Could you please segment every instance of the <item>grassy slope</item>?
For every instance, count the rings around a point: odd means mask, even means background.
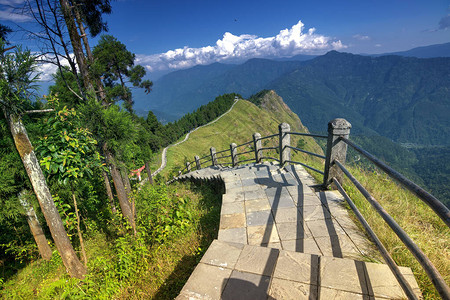
[[[369,172],[356,167],[349,167],[352,173],[370,192],[422,250],[436,267],[447,283],[450,283],[450,230],[444,223],[426,204],[406,190],[402,189],[386,175],[376,171]],[[347,180],[344,184],[344,188],[388,250],[398,265],[411,267],[425,299],[441,299],[418,262],[389,227],[353,185]]]
[[[217,122],[209,126],[202,128],[191,134],[189,140],[179,145],[168,150],[168,160],[167,167],[163,174],[166,174],[176,166],[177,171],[186,161],[193,161],[195,155],[206,156],[209,152],[209,147],[215,147],[217,151],[229,149],[231,143],[241,144],[252,140],[252,134],[258,132],[263,136],[271,135],[278,132],[278,125],[283,122],[290,124],[292,131],[301,132],[307,132],[307,130],[300,121],[297,115],[294,114],[275,93],[269,93],[264,100],[261,108],[245,100],[238,102],[232,111]],[[306,144],[304,149],[321,154],[321,148],[310,138],[304,138]],[[277,145],[277,139],[263,143],[263,147]],[[297,145],[298,136],[291,136],[292,144]],[[242,146],[237,152],[249,151],[249,146],[244,150]],[[302,158],[303,154],[294,154],[294,157]],[[271,156],[278,157],[278,155],[272,150]],[[254,154],[250,154],[246,157],[252,158]],[[222,154],[229,155],[229,152]],[[222,162],[229,162],[229,158],[228,160]]]

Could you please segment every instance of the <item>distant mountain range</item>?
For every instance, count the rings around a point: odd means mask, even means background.
[[[154,83],[154,91],[149,95],[143,96],[135,93],[136,109],[145,110],[155,110],[163,113],[166,120],[175,119],[214,99],[218,95],[231,92],[241,93],[245,98],[263,89],[273,89],[278,93],[311,131],[324,131],[328,121],[336,117],[346,117],[353,125],[353,134],[382,135],[396,141],[430,145],[450,144],[450,43],[417,48],[395,54],[366,56],[333,51],[321,56],[310,59],[304,56],[287,60],[252,59],[240,65],[230,65],[217,63],[206,66],[199,66],[167,74]],[[406,56],[428,57],[426,59]]]
[[[382,54],[370,55],[373,56],[396,55],[410,57],[425,58],[446,57],[450,57],[450,41],[449,43],[439,44],[414,48],[406,51],[394,52]]]

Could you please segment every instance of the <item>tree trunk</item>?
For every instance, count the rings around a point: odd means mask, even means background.
[[[134,231],[135,229],[135,225],[134,218],[131,205],[128,199],[127,195],[122,178],[118,169],[116,165],[112,155],[104,144],[103,149],[107,162],[110,166],[111,174],[121,209],[123,216],[127,218]]]
[[[34,190],[56,246],[60,254],[64,264],[70,276],[82,279],[86,273],[86,269],[79,260],[71,244],[58,211],[56,207],[33,149],[24,126],[19,117],[9,115],[7,118],[14,141]]]
[[[74,10],[77,23],[80,30],[81,35],[89,63],[93,63],[94,62],[94,58],[90,47],[85,29],[78,8],[74,8],[76,9]],[[106,96],[103,85],[100,78],[94,78],[98,91],[96,92],[99,96],[103,106],[105,106],[109,103],[106,102]]]
[[[75,192],[74,194],[73,184],[71,184],[72,197],[73,199],[74,207],[77,220],[77,231],[80,243],[82,253],[83,261],[84,265],[87,266],[87,257],[85,249],[84,242],[81,231],[80,226],[80,219],[79,214],[76,197]]]
[[[134,221],[136,217],[135,204],[135,199],[132,193],[130,181],[128,177],[127,171],[125,167],[122,168],[122,176],[123,180],[126,190],[127,196],[131,206],[131,210],[133,218]],[[133,231],[135,236],[137,235],[137,231],[136,226],[133,226]]]
[[[104,182],[108,197],[112,213],[114,214],[118,211],[117,210],[115,206],[114,199],[111,187],[110,182],[108,175],[105,171],[102,171],[103,179],[104,177]]]
[[[150,185],[153,185],[153,179],[151,171],[149,165],[150,162],[148,160],[145,164],[145,168],[148,176],[148,178]]]
[[[78,29],[74,19],[75,19],[72,12],[72,8],[67,0],[60,0],[61,9],[63,14],[64,18],[68,31],[74,54],[76,58],[80,73],[81,73],[85,87],[89,90],[94,91],[93,85],[91,81],[82,46],[81,42],[81,38],[78,32]]]
[[[52,251],[50,247],[40,224],[33,207],[27,200],[26,190],[22,190],[19,194],[19,201],[26,211],[27,221],[38,248],[40,254],[43,259],[49,261],[52,255]]]
[[[121,169],[121,173],[124,184],[126,191],[128,199],[130,199],[131,193],[131,186],[130,181],[128,177],[127,171],[125,167],[122,167]]]

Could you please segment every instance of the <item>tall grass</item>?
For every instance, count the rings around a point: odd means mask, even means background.
[[[429,258],[444,278],[446,282],[450,282],[450,230],[438,216],[422,201],[408,191],[402,188],[385,174],[377,170],[369,171],[353,165],[349,170],[407,233]],[[425,299],[441,299],[425,272],[414,257],[395,234],[350,181],[346,179],[344,183],[344,188],[392,256],[398,265],[411,267]]]

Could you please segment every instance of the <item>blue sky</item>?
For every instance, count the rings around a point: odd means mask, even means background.
[[[381,53],[405,50],[420,46],[450,42],[450,1],[370,0],[350,1],[346,0],[336,1],[233,1],[209,0],[173,1],[120,0],[112,2],[113,13],[105,17],[109,27],[109,32],[127,45],[128,49],[137,54],[137,62],[147,67],[148,71],[171,70],[215,62],[230,62],[241,61],[253,57],[290,56],[298,54],[321,54],[333,49],[353,53]],[[19,16],[11,15],[10,5],[17,6],[24,0],[0,0],[0,23],[14,27],[13,20],[22,25],[27,25]],[[22,39],[18,34],[11,39],[18,43],[31,43]],[[90,43],[95,46],[96,38]]]

